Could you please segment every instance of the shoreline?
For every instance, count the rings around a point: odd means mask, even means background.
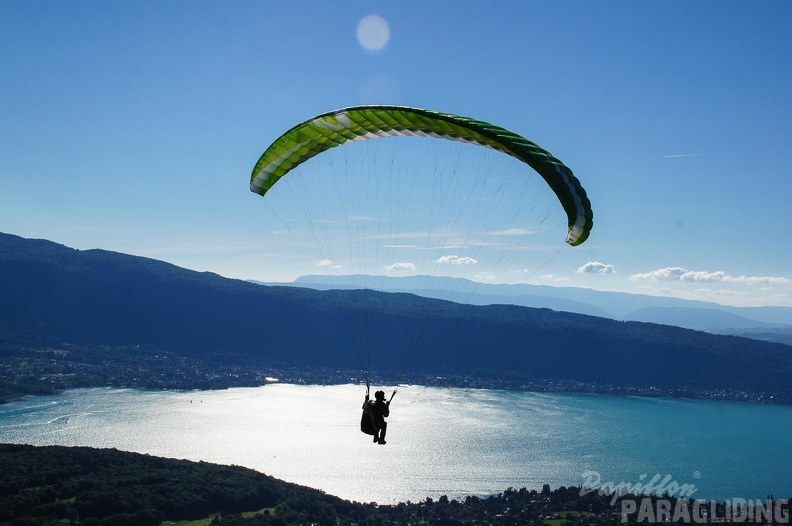
[[[365,388],[357,384],[323,386],[279,383],[260,387],[205,391],[194,391],[100,387],[68,390],[59,398],[31,397],[2,410],[3,443],[103,447],[177,458],[244,466],[295,483],[319,489],[344,498],[360,498],[390,504],[427,497],[489,495],[509,486],[539,490],[545,482],[553,487],[580,485],[593,486],[647,483],[656,475],[674,477],[678,482],[701,486],[694,498],[718,499],[764,497],[769,486],[777,496],[790,491],[780,466],[790,466],[785,446],[776,439],[761,440],[763,454],[752,457],[751,466],[775,464],[760,472],[737,461],[728,465],[711,461],[710,451],[717,451],[728,458],[739,453],[744,424],[752,428],[765,422],[789,422],[789,410],[782,407],[699,401],[563,393],[559,394],[415,386],[400,387],[388,448],[371,447],[371,439],[359,433],[360,408]],[[404,466],[402,477],[388,490],[368,488],[345,467],[360,461]],[[699,445],[685,455],[668,455],[680,440],[695,440]],[[310,405],[316,401],[317,416],[308,429],[298,410]],[[702,442],[705,428],[725,438]],[[519,416],[521,425],[503,427],[506,421]],[[293,465],[296,454],[305,464],[296,470]],[[663,433],[668,429],[680,429],[676,438]],[[460,426],[453,437],[447,437],[449,427]],[[423,461],[431,467],[431,477],[423,472]]]
[[[447,370],[401,373],[384,371],[366,376],[358,370],[268,362],[241,357],[236,354],[189,356],[142,346],[81,346],[62,344],[58,347],[0,346],[0,405],[28,395],[42,395],[55,394],[69,388],[103,387],[181,390],[209,390],[267,385],[273,378],[281,382],[303,385],[333,385],[370,382],[385,385],[411,384],[438,387],[493,389],[524,392],[593,394],[701,400],[716,400],[781,405],[792,405],[792,388],[781,392],[763,391],[760,387],[724,387],[715,389],[670,385],[634,385],[627,378],[621,384],[585,382],[571,378],[545,377],[516,370],[478,369],[463,373]]]
[[[792,400],[776,400],[759,393],[747,393],[739,391],[711,391],[693,392],[681,389],[637,388],[629,387],[607,386],[601,388],[587,389],[585,384],[568,385],[564,382],[552,382],[515,386],[491,380],[479,380],[465,379],[457,381],[451,378],[444,377],[433,379],[428,377],[421,381],[408,382],[400,381],[391,381],[386,378],[373,380],[372,384],[397,387],[401,385],[457,389],[467,389],[546,394],[563,394],[626,397],[688,401],[715,401],[766,405],[792,405]],[[253,388],[271,385],[324,386],[357,385],[364,386],[365,384],[351,377],[347,380],[329,381],[302,381],[298,379],[267,381],[255,384],[245,383],[206,387],[197,387],[149,386],[136,383],[106,384],[85,384],[60,387],[51,389],[25,390],[14,392],[7,392],[0,396],[0,405],[10,404],[31,396],[47,397],[60,395],[67,391],[82,389],[134,389],[144,391],[173,391],[177,392],[218,391],[236,388]]]

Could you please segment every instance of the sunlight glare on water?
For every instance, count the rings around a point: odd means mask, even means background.
[[[792,486],[786,476],[792,466],[792,456],[781,438],[792,429],[792,408],[751,404],[418,387],[400,387],[393,403],[386,446],[376,444],[358,430],[364,390],[360,385],[308,386],[273,384],[258,388],[240,388],[218,391],[140,391],[128,389],[80,389],[54,397],[32,397],[0,407],[0,438],[1,442],[106,447],[161,456],[243,466],[354,501],[388,503],[447,495],[452,498],[498,493],[509,487],[539,489],[546,482],[553,487],[583,484],[583,471],[599,471],[603,481],[636,482],[642,473],[672,475],[678,482],[696,484],[701,498],[763,497],[768,493],[792,495]],[[760,432],[762,423],[773,422],[774,434]]]

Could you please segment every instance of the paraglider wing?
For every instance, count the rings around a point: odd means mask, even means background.
[[[299,124],[282,135],[265,151],[255,166],[250,181],[250,191],[263,195],[282,177],[303,162],[331,148],[350,142],[384,137],[403,136],[421,136],[439,138],[475,144],[501,151],[531,166],[549,185],[565,210],[568,220],[568,233],[566,242],[573,246],[583,243],[588,237],[593,224],[591,204],[579,181],[567,166],[534,143],[511,131],[485,122],[461,116],[414,108],[395,106],[355,106],[341,109],[320,115]]]

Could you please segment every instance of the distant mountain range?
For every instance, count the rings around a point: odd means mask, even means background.
[[[520,284],[505,284],[487,285],[463,279],[425,276],[397,277],[351,275],[347,276],[332,276],[311,275],[301,277],[289,285],[325,290],[336,288],[352,289],[364,287],[391,292],[408,292],[424,296],[480,305],[495,304],[510,304],[597,316],[626,321],[650,322],[718,333],[742,334],[752,338],[761,333],[766,339],[776,334],[779,341],[790,343],[789,334],[792,329],[792,307],[731,307],[708,302],[579,288]],[[285,285],[282,283],[267,283],[271,285]]]
[[[424,347],[409,350],[422,357],[409,366],[432,373],[523,375],[603,385],[713,390],[733,389],[767,393],[786,393],[791,390],[792,346],[668,326],[507,304],[506,300],[482,307],[404,293],[363,290],[320,291],[292,286],[266,286],[180,268],[160,261],[101,250],[76,250],[51,242],[0,234],[0,343],[43,345],[71,344],[148,345],[187,355],[215,354],[229,361],[241,359],[352,370],[359,366],[348,328],[352,319],[362,320],[365,331],[376,328],[376,369],[384,371],[397,369],[405,357],[404,336],[417,332]],[[512,300],[531,296],[535,289],[499,288],[488,289]],[[611,304],[647,306],[626,295],[604,292],[614,298]],[[565,289],[568,302],[588,303]],[[522,295],[500,291],[523,291]]]

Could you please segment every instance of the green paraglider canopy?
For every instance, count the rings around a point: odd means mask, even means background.
[[[512,131],[481,121],[466,117],[422,109],[396,106],[355,106],[341,109],[319,115],[296,125],[273,142],[256,163],[250,181],[250,190],[263,196],[281,177],[305,161],[331,148],[351,142],[384,137],[405,136],[421,136],[445,139],[479,145],[505,153],[531,166],[546,182],[555,194],[567,215],[568,231],[566,242],[573,246],[579,245],[587,239],[593,226],[593,215],[590,202],[583,187],[570,169],[544,149]]]

